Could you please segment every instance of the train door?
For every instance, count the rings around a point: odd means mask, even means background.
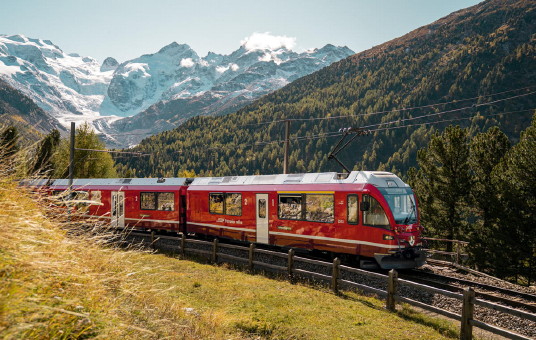
[[[111,196],[111,226],[118,228],[124,228],[125,222],[125,218],[124,203],[125,199],[124,192],[120,191],[112,191]]]
[[[268,200],[268,194],[256,194],[256,242],[260,243],[269,244],[269,229]]]

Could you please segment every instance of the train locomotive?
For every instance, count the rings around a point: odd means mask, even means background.
[[[410,187],[393,173],[374,171],[355,171],[345,174],[332,172],[320,173],[185,178],[93,179],[75,179],[72,187],[78,198],[92,203],[83,209],[83,214],[108,220],[113,227],[164,231],[208,236],[289,248],[328,253],[358,262],[364,268],[401,269],[415,268],[425,264],[426,256],[421,237],[423,229],[420,225],[416,199]],[[54,194],[69,189],[68,179],[58,179],[47,182],[47,189]]]

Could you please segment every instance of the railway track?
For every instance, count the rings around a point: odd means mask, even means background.
[[[497,303],[519,309],[522,309],[532,313],[536,313],[536,295],[521,292],[491,285],[438,274],[430,273],[419,270],[413,270],[400,273],[399,277],[412,281],[450,291],[461,293],[466,287],[472,287],[476,293],[476,297],[488,301]]]

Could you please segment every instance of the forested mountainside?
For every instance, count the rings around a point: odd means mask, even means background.
[[[56,121],[40,108],[28,97],[18,90],[12,87],[4,81],[0,79],[0,130],[7,126],[15,126],[23,137],[24,140],[37,141],[41,135],[46,133],[54,129],[59,129],[63,132],[63,129]]]
[[[371,130],[371,134],[359,137],[338,157],[352,169],[382,169],[403,173],[415,163],[416,150],[425,146],[435,129],[441,130],[450,124],[459,124],[470,129],[473,134],[494,125],[499,126],[515,144],[521,131],[529,125],[536,103],[536,50],[536,14],[534,1],[516,0],[490,0],[452,14],[406,35],[352,56],[292,83],[258,100],[235,113],[219,117],[195,117],[178,128],[143,140],[134,150],[149,154],[145,157],[119,159],[120,173],[139,176],[177,176],[181,171],[188,170],[203,175],[237,175],[257,173],[266,174],[282,172],[283,144],[284,123],[280,120],[291,119],[290,172],[323,171],[341,171],[340,166],[326,158],[338,139],[338,129],[346,127],[360,127]]]

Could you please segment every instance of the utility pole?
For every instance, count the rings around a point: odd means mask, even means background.
[[[70,149],[69,176],[69,189],[72,193],[72,188],[74,176],[74,162],[75,142],[75,122],[71,122],[70,141]]]
[[[284,154],[283,174],[288,174],[289,156],[289,134],[290,124],[290,120],[286,119],[288,120],[285,120],[285,135]]]

